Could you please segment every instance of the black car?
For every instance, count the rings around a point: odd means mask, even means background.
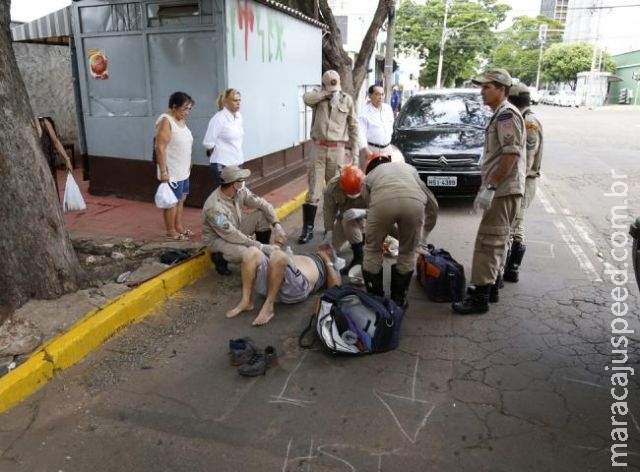
[[[444,89],[423,92],[410,97],[404,105],[395,122],[392,142],[403,154],[406,162],[416,167],[425,183],[434,193],[444,195],[476,195],[481,182],[480,167],[483,153],[485,130],[492,113],[490,109],[483,104],[479,89]]]

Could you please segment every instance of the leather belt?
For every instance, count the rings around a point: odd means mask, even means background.
[[[346,143],[345,142],[337,141],[331,141],[317,140],[314,142],[318,145],[325,147],[332,148],[345,147]]]
[[[391,143],[388,143],[384,145],[380,145],[375,143],[368,142],[368,145],[374,147],[380,148],[384,148],[388,147]]]

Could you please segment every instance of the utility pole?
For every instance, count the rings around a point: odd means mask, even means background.
[[[538,90],[539,86],[541,71],[541,64],[543,49],[543,47],[546,41],[548,25],[546,24],[539,24],[539,35],[538,39],[540,44],[539,51],[538,65],[536,79],[536,90]]]
[[[443,24],[442,32],[439,51],[439,57],[437,73],[436,84],[436,88],[441,88],[441,83],[442,73],[444,52],[445,44],[447,36],[447,23],[449,4],[449,0],[445,0],[445,8]]]
[[[387,30],[384,73],[384,83],[385,99],[386,103],[390,103],[392,87],[394,47],[395,25],[395,0],[391,0],[388,11]]]

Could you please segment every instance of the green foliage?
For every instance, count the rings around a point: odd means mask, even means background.
[[[494,34],[492,29],[504,20],[506,12],[511,8],[507,5],[498,3],[494,0],[481,0],[477,1],[457,0],[450,5],[447,21],[447,35],[444,52],[443,71],[443,84],[449,85],[460,82],[472,76],[479,65],[481,57],[487,57],[494,45]],[[416,53],[425,63],[420,75],[419,82],[421,86],[435,85],[445,10],[445,0],[429,0],[423,6],[411,0],[404,0],[398,9],[396,27],[396,45],[401,52]]]
[[[540,24],[546,24],[549,30],[544,47],[557,43],[562,41],[562,32],[554,30],[562,29],[562,24],[544,16],[536,17],[516,17],[511,27],[497,34],[497,44],[488,62],[491,67],[503,67],[509,70],[512,75],[529,84],[535,84],[538,66],[540,43],[538,37]]]
[[[566,82],[570,83],[573,89],[578,72],[591,71],[593,56],[593,45],[586,43],[564,43],[562,44],[555,44],[545,51],[542,58],[542,66],[545,72],[545,77],[552,81],[561,83]],[[601,70],[612,73],[615,72],[615,64],[608,53],[602,52],[602,66]],[[599,57],[599,51],[596,55],[596,62]]]

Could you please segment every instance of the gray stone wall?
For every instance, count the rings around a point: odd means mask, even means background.
[[[77,152],[79,149],[77,143],[77,124],[73,88],[70,50],[68,46],[59,46],[23,43],[13,43],[14,50],[20,72],[24,80],[34,114],[47,115],[54,119],[59,136],[62,141],[75,141]],[[79,159],[76,157],[76,166],[80,165]]]

